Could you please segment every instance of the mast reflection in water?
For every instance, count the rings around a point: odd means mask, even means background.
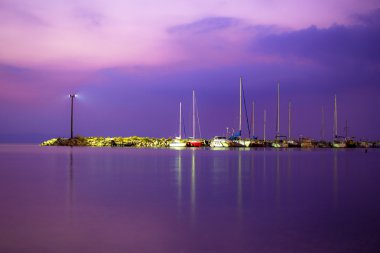
[[[379,151],[374,149],[367,153],[359,149],[345,150],[316,149],[311,151],[262,149],[254,150],[238,149],[228,150],[192,149],[173,150],[169,149],[88,148],[21,146],[0,145],[0,223],[0,252],[211,252],[375,252],[379,247],[380,229],[380,205],[377,199],[380,194]]]

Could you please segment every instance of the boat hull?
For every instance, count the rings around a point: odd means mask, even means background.
[[[187,146],[192,147],[199,147],[203,146],[203,141],[188,141],[187,144]]]
[[[301,143],[300,147],[301,145],[301,148],[313,148],[314,147],[312,143]]]
[[[275,148],[288,148],[288,144],[286,143],[278,143],[274,142],[273,144],[272,142],[272,147]]]
[[[242,140],[228,140],[227,143],[228,147],[249,147],[249,145],[250,141]]]
[[[289,140],[288,143],[288,147],[291,148],[300,148],[301,146],[302,145],[298,142],[293,140]]]
[[[333,142],[332,145],[333,148],[346,148],[346,143],[342,142]]]
[[[227,139],[226,139],[223,137],[219,137],[217,136],[212,139],[210,143],[210,147],[214,148],[214,147],[218,148],[229,147]]]
[[[254,140],[249,143],[249,147],[264,147],[265,145],[266,144],[262,141],[256,140]]]
[[[228,142],[219,141],[215,142],[211,141],[210,146],[211,147],[223,148],[224,147],[229,147],[227,143]]]
[[[169,147],[186,147],[186,143],[184,142],[177,141],[173,141],[173,142],[169,144]]]

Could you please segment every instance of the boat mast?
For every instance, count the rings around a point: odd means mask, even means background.
[[[179,121],[179,136],[180,140],[182,136],[182,128],[181,130],[182,126],[182,105],[180,101],[180,106]]]
[[[195,92],[193,89],[193,95],[192,93],[193,97],[193,137],[195,140]]]
[[[292,138],[291,137],[291,101],[289,101],[288,110],[288,139]]]
[[[254,99],[252,102],[252,135],[254,138],[255,134],[254,121]]]
[[[239,115],[239,131],[241,137],[242,129],[242,77],[240,77],[240,100]]]
[[[276,139],[278,138],[280,130],[280,104],[279,106],[280,102],[280,84],[278,81],[277,98],[277,114],[276,131]]]
[[[334,137],[337,137],[338,135],[338,126],[337,117],[338,119],[337,112],[337,102],[336,95],[334,95]]]
[[[266,109],[264,109],[264,129],[263,133],[264,137],[264,143],[266,140]]]

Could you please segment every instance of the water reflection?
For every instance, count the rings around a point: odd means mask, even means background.
[[[292,185],[292,152],[293,152],[292,150],[288,150],[287,153],[287,200],[289,201],[291,195]]]
[[[200,149],[175,150],[157,149],[93,149],[81,148],[41,149],[37,147],[28,152],[11,151],[0,151],[0,197],[2,205],[0,209],[0,232],[3,236],[0,252],[42,252],[54,252],[58,247],[63,252],[105,252],[109,251],[118,252],[284,252],[342,252],[349,248],[353,252],[362,252],[364,244],[367,252],[378,252],[380,203],[376,199],[380,193],[380,173],[378,169],[379,151],[375,150],[364,155],[358,151],[317,150],[310,151],[238,150],[215,151]]]
[[[338,178],[338,152],[340,152],[336,149],[333,149],[334,154],[333,161],[333,198],[334,208],[337,208],[338,206],[338,183],[339,185]]]
[[[255,152],[242,149],[221,151],[211,153],[207,150],[199,149],[190,149],[186,150],[177,150],[175,159],[177,190],[177,203],[180,217],[188,216],[188,220],[197,223],[203,207],[209,205],[202,201],[225,201],[233,205],[235,211],[235,217],[238,221],[244,218],[246,208],[260,205],[260,203],[280,209],[285,205],[293,204],[297,194],[306,196],[306,189],[312,191],[318,187],[315,183],[327,179],[323,177],[315,177],[317,172],[313,168],[322,169],[318,173],[323,171],[323,164],[329,161],[313,155],[313,162],[305,162],[302,151],[286,150],[273,150],[269,149]],[[338,173],[339,167],[337,151],[331,151],[333,155],[333,172],[329,178],[333,184],[333,192],[329,193],[328,198],[332,198],[336,208],[338,197]],[[218,199],[208,199],[211,193]],[[196,169],[200,166],[206,169],[200,171]]]
[[[196,171],[195,156],[195,152],[196,152],[193,148],[191,151],[191,215],[193,223],[195,220],[196,200]]]
[[[176,162],[177,178],[178,196],[178,206],[181,207],[182,201],[182,151],[180,150],[178,150],[176,158]]]
[[[237,187],[237,202],[238,214],[239,218],[242,218],[243,198],[242,194],[243,190],[242,179],[242,150],[239,149],[238,154],[238,168]]]
[[[251,177],[250,180],[252,195],[251,200],[254,201],[255,187],[254,189],[255,185],[255,175],[256,177],[255,172],[255,153],[252,153],[250,162],[251,164],[251,169],[250,173]]]
[[[281,184],[280,179],[281,181],[280,172],[280,163],[279,156],[282,151],[278,150],[276,154],[276,172],[275,176],[276,184],[276,189],[275,200],[277,205],[279,205],[280,199],[280,192]]]
[[[71,146],[69,149],[69,157],[68,170],[67,189],[67,195],[69,214],[71,218],[73,203],[74,183],[74,168],[73,151]]]

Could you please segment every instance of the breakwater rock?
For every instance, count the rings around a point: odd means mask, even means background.
[[[73,138],[54,138],[43,142],[40,146],[80,146],[103,147],[168,147],[172,139],[162,138],[138,137],[139,136],[125,137],[82,137],[78,136]]]

